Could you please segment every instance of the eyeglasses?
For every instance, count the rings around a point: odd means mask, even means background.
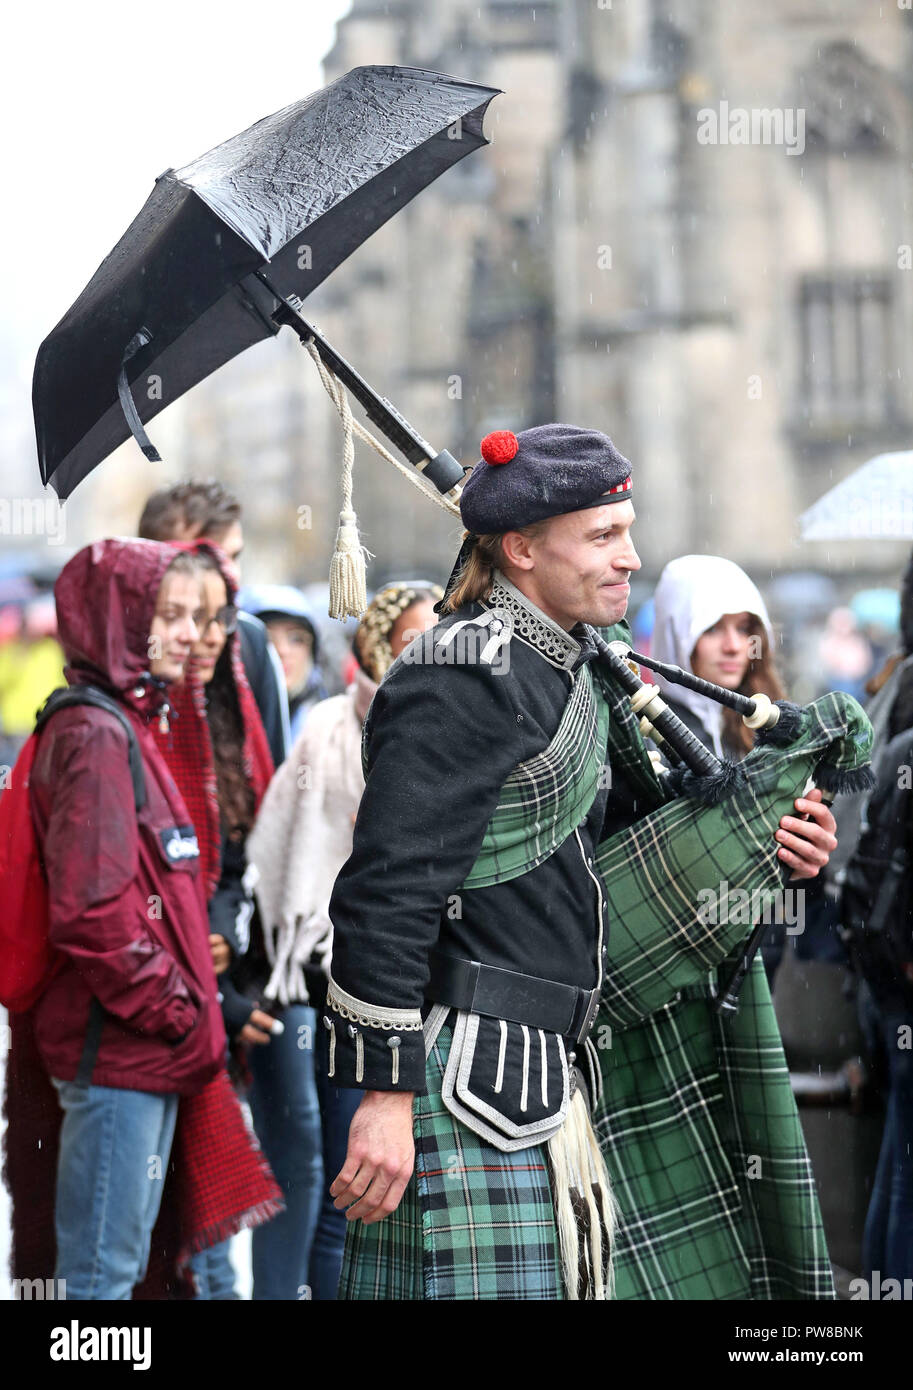
[[[217,623],[227,637],[237,631],[238,621],[238,608],[231,604],[225,604],[211,617],[206,619],[201,614],[198,624],[201,639],[205,637],[212,623]]]

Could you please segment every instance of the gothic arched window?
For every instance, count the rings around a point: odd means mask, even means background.
[[[889,105],[884,96],[887,75],[861,55],[853,44],[842,40],[819,50],[817,57],[799,74],[798,85],[800,104],[805,110],[806,145],[811,152],[868,153],[892,148],[892,124]]]

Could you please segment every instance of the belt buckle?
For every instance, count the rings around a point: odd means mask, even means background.
[[[578,1043],[585,1042],[597,1014],[600,1000],[600,988],[595,988],[589,992],[589,999],[582,1023],[576,1038]],[[581,992],[584,998],[587,992]]]

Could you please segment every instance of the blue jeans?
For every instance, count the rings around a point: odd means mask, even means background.
[[[863,1265],[869,1278],[878,1269],[881,1279],[913,1279],[913,1053],[909,1046],[913,1015],[898,1008],[883,1011],[874,1001],[867,985],[860,986],[860,1019],[871,1052],[880,1051],[888,1073],[888,1095],[883,1136],[863,1237]]]
[[[196,1296],[197,1300],[223,1301],[240,1299],[235,1284],[235,1270],[230,1258],[230,1238],[217,1244],[204,1249],[193,1256],[191,1260],[191,1266],[196,1282]]]
[[[313,1300],[327,1301],[336,1299],[341,1269],[347,1224],[344,1211],[336,1210],[328,1188],[343,1167],[347,1152],[349,1128],[353,1116],[364,1095],[364,1090],[337,1087],[327,1078],[328,1056],[328,1033],[321,1027],[318,1036],[317,1061],[317,1085],[322,1121],[324,1181],[319,1219],[312,1246],[309,1273]]]
[[[63,1112],[57,1171],[55,1222],[57,1249],[56,1279],[66,1281],[67,1300],[130,1300],[133,1288],[145,1274],[154,1224],[159,1210],[177,1117],[178,1097],[93,1085],[87,1087],[53,1078]]]
[[[252,1232],[253,1299],[298,1301],[310,1297],[309,1265],[323,1188],[323,1168],[320,1113],[315,1072],[315,1011],[307,1005],[292,1005],[277,1015],[285,1026],[282,1036],[273,1036],[268,1044],[251,1046],[248,1056],[252,1078],[249,1101],[255,1129],[271,1169],[285,1196],[286,1210]]]

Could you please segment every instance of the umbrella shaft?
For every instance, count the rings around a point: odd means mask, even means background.
[[[397,449],[443,494],[462,482],[464,470],[446,450],[439,453],[422,437],[385,397],[381,397],[358,372],[299,311],[298,305],[289,298],[284,298],[270,283],[266,275],[261,272],[258,277],[281,303],[280,308],[273,313],[274,322],[290,325],[303,343],[312,342],[324,363],[363,406],[368,417]]]

